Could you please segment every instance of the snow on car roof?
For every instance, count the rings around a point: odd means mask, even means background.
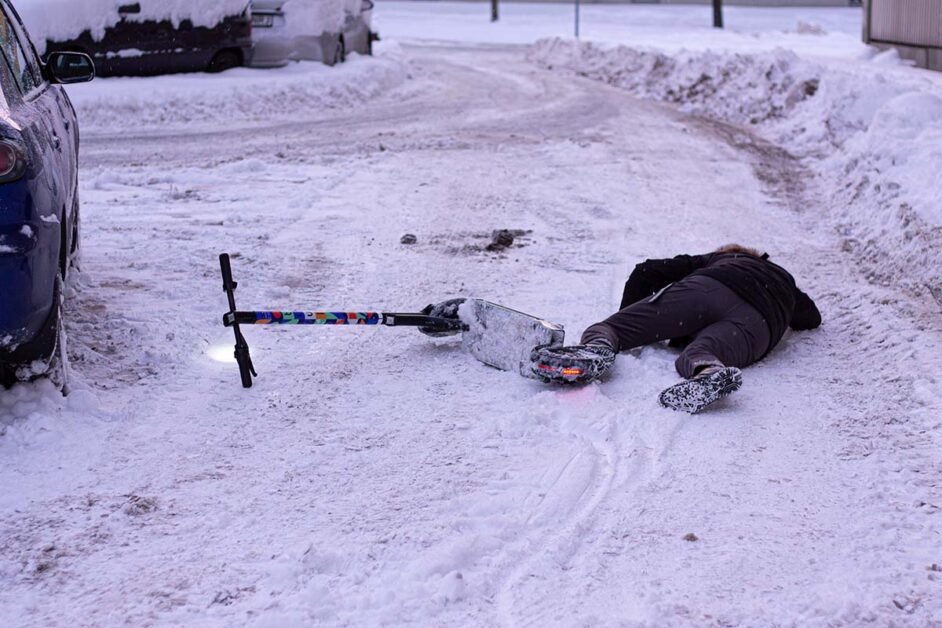
[[[249,0],[17,0],[15,6],[41,53],[47,41],[67,41],[78,37],[87,29],[96,40],[102,38],[107,28],[116,24],[121,18],[117,10],[121,6],[139,4],[141,12],[126,14],[125,19],[133,21],[170,20],[176,25],[185,20],[189,20],[196,26],[213,26],[227,16],[240,14],[249,4]]]
[[[356,16],[362,13],[363,0],[252,0],[252,6],[264,10],[276,10],[281,9],[285,16],[288,31],[288,35],[301,35],[318,34],[322,32],[338,32],[342,30],[346,16],[351,15]]]

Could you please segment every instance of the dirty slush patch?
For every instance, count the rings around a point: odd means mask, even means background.
[[[497,253],[496,257],[503,257],[502,253],[510,249],[525,247],[533,243],[532,235],[533,231],[529,229],[513,229],[504,228],[494,230],[489,233],[475,232],[467,232],[444,234],[436,234],[424,239],[415,234],[407,233],[400,238],[400,244],[422,248],[422,245],[441,249],[447,255],[476,255],[484,253]]]
[[[49,513],[62,509],[77,515],[83,523],[78,526],[72,525],[59,515],[22,514],[8,519],[0,529],[0,572],[4,572],[16,583],[37,584],[43,587],[56,587],[64,585],[76,574],[75,564],[88,556],[105,550],[116,544],[134,545],[139,529],[156,522],[153,517],[164,511],[172,512],[172,507],[162,503],[155,497],[132,493],[114,496],[95,494],[62,497],[50,504]]]
[[[797,157],[781,147],[737,125],[698,116],[691,119],[698,131],[715,137],[746,156],[757,179],[770,200],[779,202],[781,206],[800,214],[806,208],[815,205],[806,183],[813,180],[813,172]]]

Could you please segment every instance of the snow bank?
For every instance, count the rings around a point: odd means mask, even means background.
[[[118,12],[119,6],[137,3],[141,8],[140,13],[124,15],[124,19],[131,21],[170,20],[175,26],[188,19],[196,26],[213,26],[227,16],[239,14],[249,6],[249,0],[79,0],[19,0],[15,5],[37,47],[44,49],[47,40],[62,41],[74,39],[88,29],[94,39],[102,39],[106,29],[117,24],[122,17]]]
[[[35,448],[72,437],[77,425],[91,430],[108,417],[101,409],[99,400],[93,392],[83,387],[64,398],[51,381],[43,379],[35,382],[19,384],[0,394],[0,452],[6,457],[18,450]],[[8,499],[9,495],[4,494],[0,500]]]
[[[644,97],[677,103],[688,111],[738,123],[757,123],[780,117],[817,89],[818,77],[810,66],[804,67],[794,53],[783,51],[756,54],[713,52],[670,54],[659,51],[619,47],[610,49],[591,44],[580,44],[569,40],[551,39],[538,42],[531,56],[545,66],[575,70],[578,74],[609,83]]]
[[[351,106],[362,103],[402,84],[408,75],[408,69],[401,56],[393,52],[380,57],[361,57],[354,55],[344,64],[331,68],[320,63],[306,62],[295,63],[283,68],[266,70],[239,68],[217,75],[199,74],[138,78],[134,77],[99,79],[89,84],[69,88],[69,95],[76,108],[83,131],[97,132],[146,127],[167,127],[207,123],[224,124],[234,121],[311,118],[324,109]]]
[[[678,104],[686,112],[740,125],[748,125],[797,156],[805,158],[818,176],[825,206],[846,250],[854,253],[873,279],[885,284],[896,283],[920,295],[929,289],[938,300],[942,295],[942,239],[942,180],[938,175],[942,159],[942,79],[928,73],[887,63],[887,55],[877,55],[871,62],[854,64],[804,58],[785,50],[752,53],[721,51],[667,53],[659,50],[595,44],[555,38],[538,41],[530,50],[530,58],[543,66],[569,71],[628,90],[642,97]]]

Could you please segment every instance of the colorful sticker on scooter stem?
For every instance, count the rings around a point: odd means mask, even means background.
[[[371,325],[379,324],[380,320],[380,313],[371,312],[317,312],[306,314],[315,318],[315,324],[338,325]]]
[[[375,312],[287,312],[273,311],[271,312],[256,312],[256,324],[345,325],[376,325],[380,323],[380,314]]]

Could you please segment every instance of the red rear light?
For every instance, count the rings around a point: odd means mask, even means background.
[[[542,363],[539,363],[535,366],[540,370],[558,373],[566,377],[577,377],[583,374],[583,369],[576,367],[564,367],[562,368]]]
[[[17,156],[16,151],[11,145],[1,142],[0,143],[0,177],[4,177],[10,174],[16,169],[17,161]]]
[[[26,167],[25,157],[25,153],[19,145],[9,140],[0,140],[0,183],[5,183],[13,181],[21,177]]]

